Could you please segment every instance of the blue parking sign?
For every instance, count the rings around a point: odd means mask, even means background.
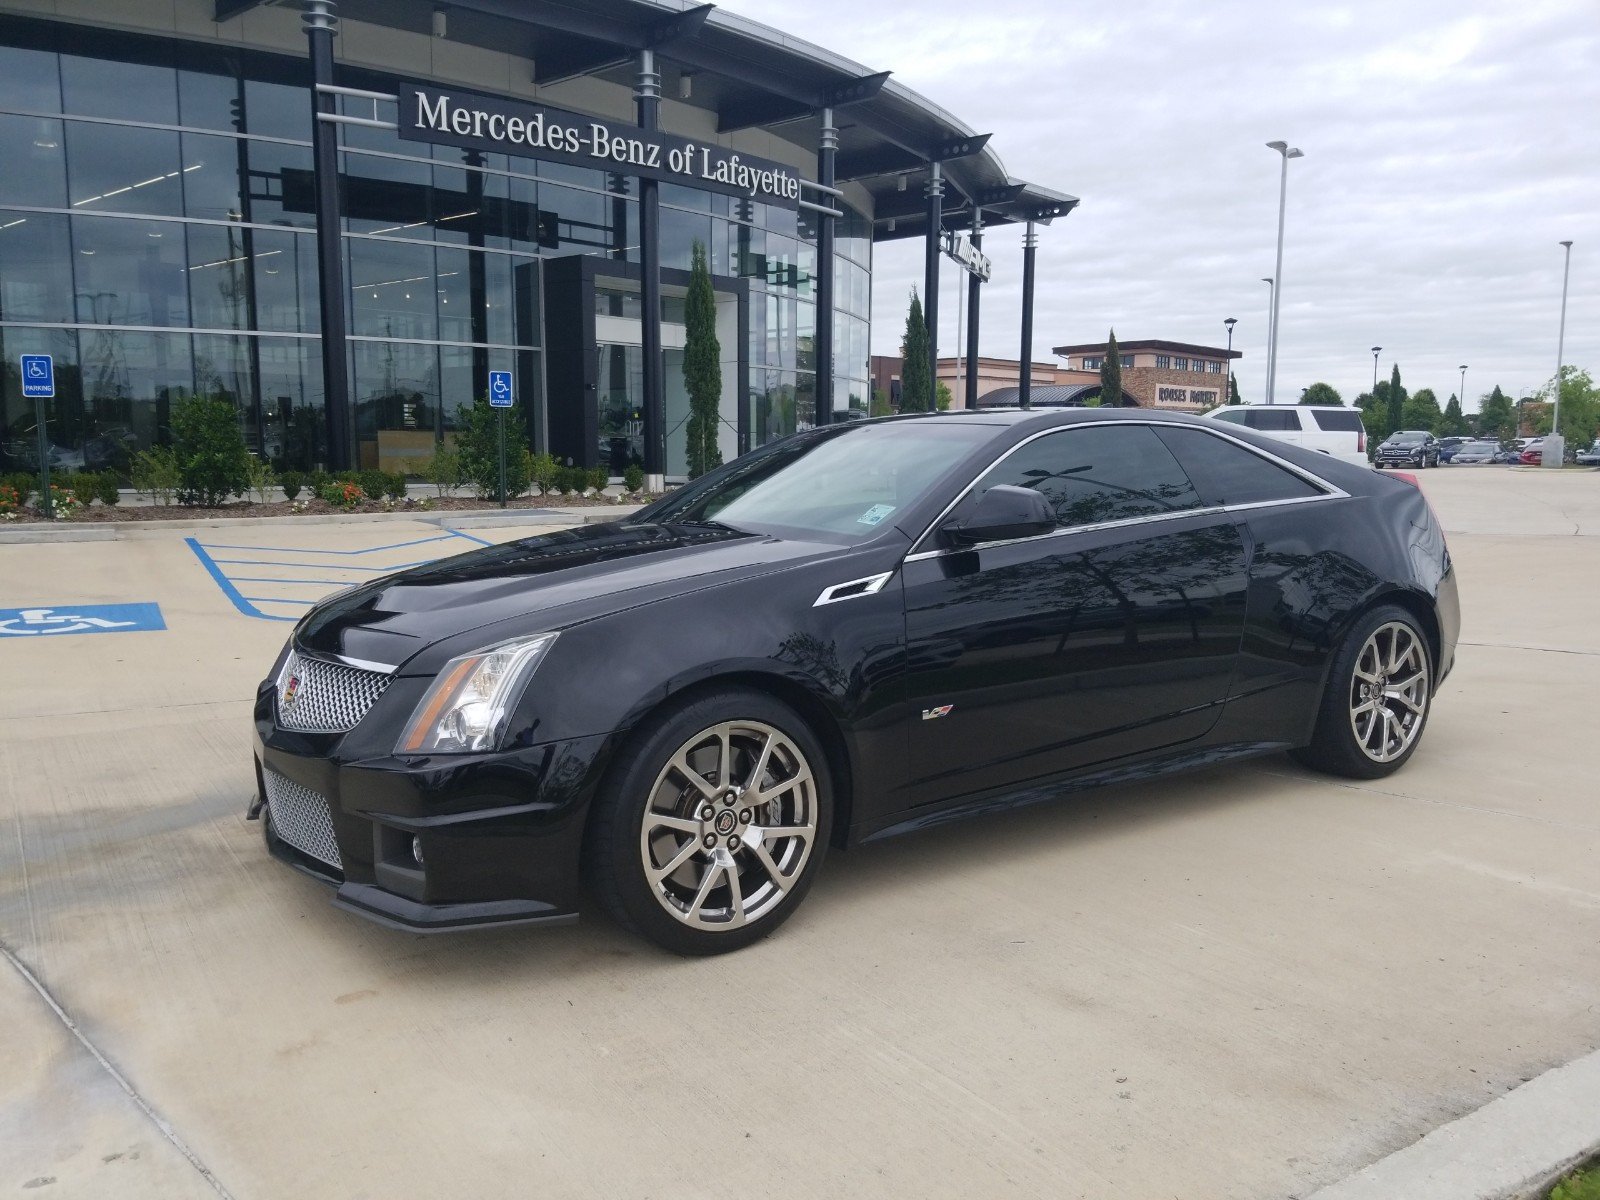
[[[488,377],[489,404],[495,408],[513,408],[514,397],[511,371],[490,371]]]
[[[22,382],[22,393],[25,398],[53,398],[55,393],[52,355],[22,355],[20,359]]]

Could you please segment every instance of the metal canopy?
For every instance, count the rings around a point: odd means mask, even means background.
[[[933,103],[888,77],[819,47],[711,5],[674,0],[338,0],[340,19],[430,35],[435,10],[446,12],[449,40],[528,58],[531,80],[541,86],[588,75],[632,87],[638,51],[653,49],[662,68],[664,98],[710,111],[720,132],[761,128],[814,154],[820,134],[818,111],[834,107],[839,131],[838,178],[862,185],[875,200],[874,241],[922,235],[927,214],[904,201],[921,194],[929,163],[944,163],[944,227],[966,229],[974,202],[983,207],[985,226],[1032,220],[1042,223],[1071,211],[1077,198],[1010,177],[988,140]],[[216,20],[226,22],[266,0],[213,0]]]

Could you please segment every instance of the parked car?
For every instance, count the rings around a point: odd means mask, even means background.
[[[1491,439],[1480,439],[1470,441],[1456,449],[1449,461],[1456,465],[1481,464],[1493,463],[1501,453],[1500,443]]]
[[[1447,436],[1439,439],[1439,464],[1446,464],[1453,461],[1455,455],[1461,448],[1470,443],[1473,439],[1461,436]]]
[[[1420,468],[1437,467],[1439,463],[1439,441],[1428,431],[1396,431],[1384,440],[1376,450],[1373,465],[1379,469],[1393,467],[1414,466]]]
[[[1594,466],[1600,466],[1600,437],[1597,437],[1589,448],[1578,451],[1575,456],[1575,460],[1579,465]]]
[[[1353,465],[1368,466],[1366,431],[1359,410],[1338,406],[1312,406],[1247,404],[1218,407],[1205,414],[1207,419],[1240,425],[1288,443],[1324,453]]]
[[[515,540],[364,583],[320,602],[299,622],[257,693],[253,710],[256,802],[270,853],[335,887],[335,904],[412,931],[575,919],[584,886],[624,925],[681,954],[734,950],[774,930],[804,899],[828,851],[1080,790],[1283,749],[1320,771],[1364,780],[1390,775],[1411,757],[1454,656],[1459,620],[1455,577],[1442,529],[1416,486],[1218,421],[1126,409],[924,414],[855,422],[798,433],[724,465],[626,519]]]
[[[1520,465],[1529,466],[1542,466],[1543,448],[1536,440],[1519,452],[1518,461]]]

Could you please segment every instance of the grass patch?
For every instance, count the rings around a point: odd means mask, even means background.
[[[1591,1164],[1575,1171],[1558,1182],[1549,1194],[1549,1200],[1600,1200],[1600,1164]]]

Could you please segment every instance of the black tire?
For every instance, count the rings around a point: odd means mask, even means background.
[[[826,756],[815,734],[792,709],[766,694],[744,688],[728,688],[706,694],[648,719],[632,735],[596,798],[587,859],[592,887],[617,922],[672,952],[685,955],[711,955],[739,949],[772,933],[801,904],[825,857],[832,830],[833,796]],[[747,795],[765,780],[771,780],[762,800]],[[770,835],[775,829],[803,830],[810,834]],[[652,880],[647,870],[665,871],[677,862],[677,868]],[[765,763],[760,780],[752,776]]]
[[[1414,614],[1396,605],[1380,605],[1362,616],[1335,654],[1310,744],[1291,752],[1297,761],[1313,769],[1346,778],[1375,779],[1390,775],[1406,763],[1419,745],[1432,705],[1435,666],[1426,634]],[[1401,667],[1407,674],[1392,673],[1389,665],[1403,643],[1406,647]],[[1407,630],[1409,644],[1391,638],[1385,651],[1385,630]],[[1417,682],[1409,673],[1412,663],[1419,667],[1423,677]],[[1377,671],[1369,670],[1375,660],[1369,656],[1369,642],[1376,648]],[[1400,681],[1391,691],[1389,685],[1392,678]],[[1380,710],[1387,709],[1391,715],[1384,718]]]

